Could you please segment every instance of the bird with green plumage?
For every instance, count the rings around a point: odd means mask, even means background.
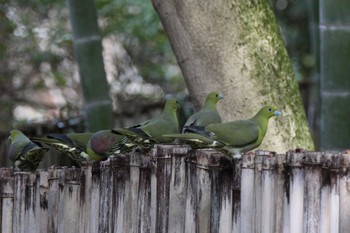
[[[114,148],[117,144],[121,144],[127,140],[125,136],[113,133],[112,133],[110,129],[106,130],[101,130],[93,134],[88,142],[86,151],[88,156],[88,160],[100,161],[108,158],[115,155],[117,153],[121,153],[125,151],[121,149],[120,148],[121,151],[116,152]]]
[[[281,112],[276,109],[276,107],[270,106],[265,106],[258,111],[252,118],[245,120],[240,120],[211,124],[207,126],[202,130],[193,131],[193,133],[165,135],[163,135],[164,137],[177,138],[189,143],[192,147],[199,148],[215,148],[229,153],[235,159],[241,158],[241,154],[257,148],[262,143],[268,128],[268,123],[270,118],[276,116],[280,116]]]
[[[84,133],[79,133],[57,134],[49,134],[44,137],[37,137],[31,138],[32,141],[44,144],[57,150],[65,154],[71,159],[81,166],[82,162],[86,161],[88,156],[86,152],[86,148],[89,141],[93,133],[89,132]]]
[[[15,167],[21,170],[26,171],[34,171],[39,165],[43,158],[45,154],[49,149],[44,147],[40,144],[32,141],[24,134],[20,131],[15,129],[10,131],[9,139],[10,143],[8,151],[9,158],[13,163]]]
[[[195,113],[189,117],[183,127],[182,132],[183,133],[192,132],[191,129],[192,128],[204,127],[210,124],[215,123],[221,123],[221,118],[219,113],[217,110],[217,104],[220,100],[224,98],[224,95],[218,92],[215,91],[208,94],[204,103],[200,111]]]
[[[122,140],[124,141],[115,147],[116,152],[120,148],[132,148],[136,146],[139,146],[143,148],[152,148],[154,144],[163,143],[170,143],[175,140],[172,138],[162,136],[165,134],[172,134],[179,133],[179,124],[177,114],[177,112],[180,106],[175,98],[171,98],[166,101],[162,114],[159,116],[130,127],[117,129],[113,129],[111,132],[116,134],[125,136],[127,140]]]

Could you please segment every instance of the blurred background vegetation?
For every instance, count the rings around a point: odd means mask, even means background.
[[[67,9],[65,1],[51,0],[1,0],[0,17],[1,22],[0,33],[0,131],[3,138],[7,138],[9,129],[16,127],[24,130],[29,134],[38,134],[54,132],[83,131],[81,108],[82,104],[82,96],[77,66],[74,56],[72,36]],[[151,1],[135,0],[96,0],[100,31],[102,35],[103,54],[116,122],[116,127],[129,125],[159,113],[162,109],[164,97],[171,95],[177,97],[183,104],[183,115],[189,115],[193,110],[182,75],[157,15],[153,8]],[[288,52],[291,58],[296,76],[301,88],[306,110],[309,116],[310,126],[315,129],[314,104],[312,89],[317,83],[317,76],[314,71],[317,63],[311,44],[310,23],[316,18],[312,13],[315,6],[304,0],[269,0],[278,19]]]

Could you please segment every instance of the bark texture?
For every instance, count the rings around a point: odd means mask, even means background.
[[[274,16],[267,0],[220,0],[216,1],[196,0],[152,0],[154,6],[168,35],[179,64],[183,73],[190,93],[194,98],[195,104],[202,103],[206,94],[213,90],[217,90],[225,94],[225,99],[218,105],[224,121],[249,118],[253,116],[261,107],[268,104],[277,106],[283,113],[282,117],[270,120],[270,126],[266,136],[260,148],[283,152],[291,148],[300,147],[308,149],[314,148],[298,88],[290,62]]]

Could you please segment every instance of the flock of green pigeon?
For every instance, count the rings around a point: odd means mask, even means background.
[[[271,106],[266,106],[259,110],[251,119],[226,122],[222,123],[221,118],[216,107],[218,101],[224,96],[217,92],[211,92],[206,98],[205,102],[201,110],[189,117],[182,129],[182,133],[179,132],[179,123],[177,117],[177,111],[180,107],[176,99],[168,99],[161,115],[155,118],[151,119],[130,127],[114,129],[102,130],[95,133],[79,133],[57,134],[50,134],[45,137],[41,137],[29,138],[18,130],[11,130],[9,138],[10,144],[8,152],[11,160],[17,169],[24,170],[35,170],[38,166],[43,157],[50,147],[65,153],[73,160],[81,166],[84,161],[91,160],[100,161],[105,160],[112,156],[129,152],[136,147],[147,149],[153,148],[154,144],[171,143],[176,139],[179,139],[195,148],[214,148],[224,152],[231,158],[240,158],[241,154],[258,147],[261,143],[266,133],[269,119],[273,116],[278,116],[282,113]]]

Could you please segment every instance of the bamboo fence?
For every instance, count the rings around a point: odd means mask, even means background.
[[[147,153],[136,152],[117,157],[106,163],[87,163],[82,168],[52,167],[46,170],[38,170],[34,173],[16,171],[11,168],[0,168],[0,229],[2,233],[65,233],[150,232],[203,233],[210,232],[251,233],[255,232],[268,233],[317,233],[350,232],[350,178],[349,169],[350,155],[328,152],[289,152],[281,154],[265,151],[258,151],[253,155],[244,155],[242,159],[231,163],[223,154],[214,150],[191,150],[187,145],[159,145]]]

